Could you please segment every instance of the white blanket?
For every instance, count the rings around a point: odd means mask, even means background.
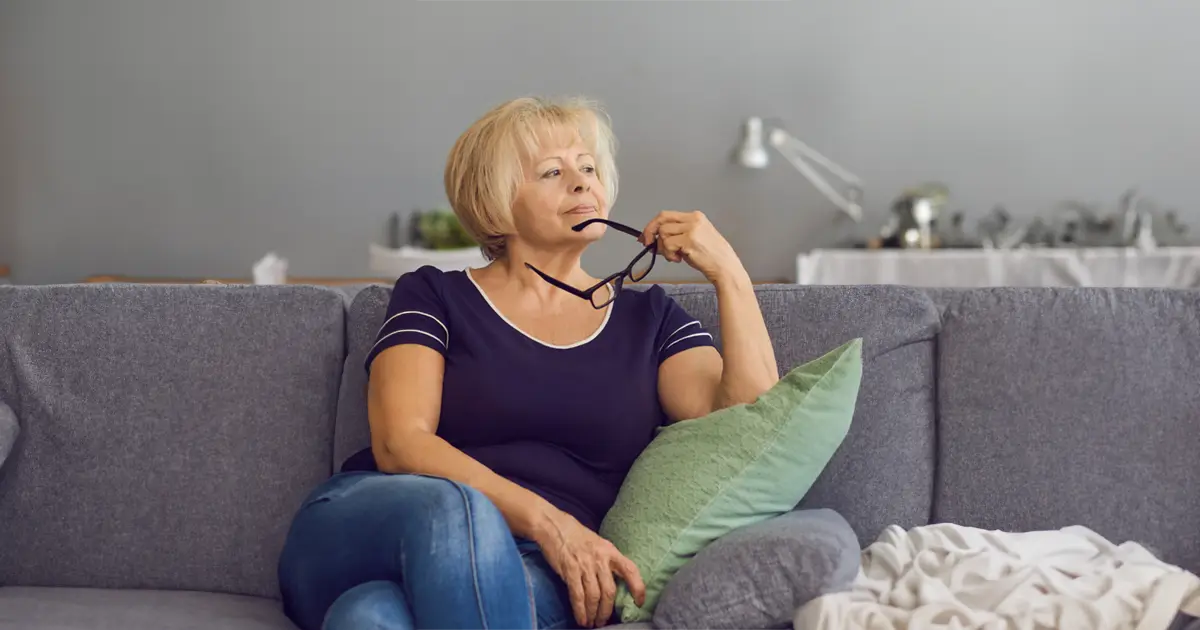
[[[1180,609],[1194,613],[1200,606],[1200,578],[1159,560],[1143,546],[1129,542],[1117,546],[1089,529],[1077,526],[1053,531],[1014,533],[984,530],[949,524],[936,524],[907,530],[893,525],[862,552],[862,568],[851,591],[820,596],[799,609],[794,617],[794,630],[901,629],[991,630],[1090,629],[1165,630]]]

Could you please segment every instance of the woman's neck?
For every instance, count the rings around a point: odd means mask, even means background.
[[[498,285],[503,286],[527,295],[535,295],[544,303],[578,299],[550,284],[540,277],[525,265],[531,265],[547,275],[582,290],[597,282],[581,268],[582,250],[540,251],[511,244],[504,257],[493,262],[488,267]]]

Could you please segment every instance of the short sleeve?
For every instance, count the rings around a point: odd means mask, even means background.
[[[439,290],[441,271],[431,267],[426,267],[402,275],[394,285],[385,318],[376,335],[375,340],[365,359],[364,366],[369,373],[372,361],[383,351],[391,347],[404,344],[414,344],[426,346],[444,354],[449,348],[450,339],[445,306]]]
[[[674,299],[662,291],[662,318],[656,341],[656,351],[659,364],[681,351],[704,346],[716,346],[713,337],[698,320],[685,311]]]

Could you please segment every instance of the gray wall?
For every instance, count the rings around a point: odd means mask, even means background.
[[[12,262],[16,240],[14,220],[18,202],[16,196],[17,188],[16,171],[16,135],[13,127],[17,115],[11,109],[12,95],[8,87],[9,79],[12,75],[8,43],[14,38],[16,22],[12,3],[0,2],[0,268]],[[5,282],[4,278],[0,277],[0,283]]]
[[[1027,217],[1068,196],[1113,203],[1124,188],[1135,184],[1200,225],[1194,157],[1200,149],[1200,37],[1200,3],[1101,0],[726,2],[401,2],[391,0],[5,0],[0,3],[0,164],[0,258],[11,259],[19,282],[66,282],[99,272],[159,275],[248,275],[251,263],[270,249],[289,258],[295,275],[365,275],[367,243],[381,238],[388,213],[442,204],[441,171],[446,152],[458,133],[489,106],[524,93],[584,93],[604,101],[615,121],[623,180],[616,216],[637,225],[661,209],[701,208],[711,214],[757,278],[791,277],[797,251],[827,244],[838,235],[837,212],[781,160],[767,173],[742,172],[726,161],[745,115],[782,116],[802,138],[861,175],[868,183],[869,230],[877,227],[890,199],[905,185],[935,178],[950,184],[957,204],[977,216],[999,201]],[[606,241],[586,262],[595,274],[622,264],[629,249]],[[681,268],[663,269],[661,279],[695,278]]]

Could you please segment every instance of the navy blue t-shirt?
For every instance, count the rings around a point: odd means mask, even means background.
[[[401,344],[419,344],[443,353],[445,360],[441,412],[436,434],[496,473],[536,493],[595,531],[609,509],[633,462],[667,420],[658,398],[658,366],[670,356],[691,348],[714,345],[710,334],[657,285],[643,291],[625,289],[608,308],[603,323],[591,337],[566,347],[544,343],[518,329],[498,311],[467,272],[424,267],[398,278],[377,340],[366,357],[366,370],[382,350]],[[355,456],[346,468],[374,467],[369,449]]]

